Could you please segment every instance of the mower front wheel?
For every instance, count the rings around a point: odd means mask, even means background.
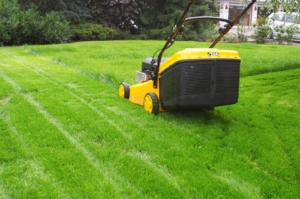
[[[157,96],[154,92],[150,92],[145,95],[144,100],[143,106],[146,111],[154,114],[158,114],[159,110],[159,100]]]
[[[130,85],[128,83],[124,82],[122,82],[119,86],[119,96],[123,98],[129,99],[130,93]]]

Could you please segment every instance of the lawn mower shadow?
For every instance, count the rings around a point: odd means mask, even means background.
[[[202,110],[183,110],[185,111],[181,111],[167,112],[165,113],[173,117],[176,121],[181,120],[184,122],[187,122],[191,124],[206,125],[206,126],[213,125],[230,125],[230,121],[229,118],[215,110],[214,111]]]

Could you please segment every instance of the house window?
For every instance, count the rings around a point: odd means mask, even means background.
[[[243,7],[242,6],[238,6],[233,5],[229,6],[229,18],[230,20],[234,20],[241,12],[243,9]],[[238,24],[240,25],[249,26],[250,22],[250,15],[249,13],[245,13],[239,21]]]

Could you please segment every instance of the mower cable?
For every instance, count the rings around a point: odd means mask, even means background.
[[[152,57],[152,61],[153,61],[155,56],[157,52],[161,50],[162,49],[157,49],[159,50],[156,50]]]

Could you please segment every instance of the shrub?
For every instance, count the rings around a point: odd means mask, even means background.
[[[270,37],[271,33],[271,30],[267,23],[267,22],[266,18],[262,16],[258,16],[257,24],[257,28],[254,34],[252,35],[256,42],[256,43],[261,44],[263,44],[267,42],[267,38]]]
[[[290,25],[292,26],[288,26],[286,29],[287,36],[286,38],[286,42],[289,44],[293,43],[292,42],[293,35],[294,35],[297,30],[297,26],[295,25]]]
[[[43,41],[46,43],[60,43],[68,41],[71,35],[70,26],[69,28],[69,23],[66,19],[62,13],[54,12],[49,12],[51,13],[47,13],[44,17],[45,24],[43,28],[44,32],[43,37]]]
[[[223,38],[224,41],[228,41],[230,43],[234,43],[238,42],[238,37],[236,33],[230,33],[226,34]]]
[[[245,35],[246,29],[245,31],[245,26],[243,25],[239,25],[237,31],[237,40],[240,42],[246,42],[248,41],[248,37]]]
[[[120,35],[118,31],[114,29],[106,27],[103,27],[103,26],[99,24],[87,23],[84,23],[80,24],[72,25],[71,27],[73,31],[72,39],[78,41],[82,41],[101,40],[106,40],[117,39],[119,36]]]
[[[27,10],[22,10],[18,4],[17,0],[0,0],[0,45],[6,44],[11,45],[15,45],[27,43],[32,44],[40,44],[59,43],[67,41],[70,37],[70,31],[69,24],[65,18],[62,13],[54,12],[50,12],[45,14],[41,14],[35,7],[33,7]]]
[[[271,33],[271,31],[269,27],[270,26],[264,25],[260,26],[258,26],[257,29],[254,34],[253,37],[256,41],[256,43],[262,44],[266,43],[267,39],[267,38]]]
[[[19,17],[20,8],[17,2],[17,0],[7,1],[9,0],[0,0],[0,46],[8,42],[10,42],[13,37],[16,37],[16,34],[18,34],[18,25],[20,24]]]
[[[126,31],[122,33],[122,37],[119,37],[126,40],[147,40],[148,38],[149,37],[145,34],[132,34],[131,31]]]
[[[276,26],[274,30],[275,32],[276,30],[277,34],[276,40],[279,44],[283,44],[283,42],[288,42],[286,43],[290,44],[292,43],[292,39],[294,34],[297,29],[298,28],[294,25],[288,26],[286,27],[282,25],[278,26]]]
[[[31,8],[21,14],[22,16],[20,28],[21,35],[23,42],[21,43],[40,44],[60,43],[68,41],[71,35],[70,32],[69,24],[65,18],[62,14],[54,11],[47,13],[43,16],[38,12],[36,8]]]
[[[170,29],[171,29],[169,25],[168,27],[166,27],[162,29],[153,29],[142,31],[142,33],[146,34],[149,40],[150,39],[156,39],[160,40],[163,39],[167,39],[167,38],[170,34]]]
[[[267,24],[267,21],[265,17],[260,15],[259,14],[257,21],[257,26],[263,26]]]

